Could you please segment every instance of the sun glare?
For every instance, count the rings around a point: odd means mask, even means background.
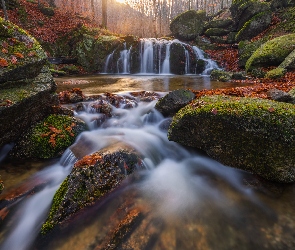
[[[115,0],[120,3],[125,3],[125,0]]]

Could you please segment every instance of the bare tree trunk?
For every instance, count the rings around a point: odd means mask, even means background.
[[[3,10],[4,14],[4,17],[7,22],[8,20],[8,16],[6,7],[5,0],[1,0]]]
[[[107,28],[107,0],[102,0],[102,22],[101,26],[104,28]]]

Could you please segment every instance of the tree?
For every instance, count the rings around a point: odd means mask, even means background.
[[[102,0],[102,22],[101,26],[104,28],[107,28],[107,0]]]
[[[3,10],[4,14],[4,17],[6,21],[8,20],[8,16],[6,8],[5,0],[1,0]]]

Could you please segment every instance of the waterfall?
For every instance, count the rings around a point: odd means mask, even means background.
[[[154,73],[154,39],[142,39],[141,42],[141,51],[140,49],[141,66],[140,73],[144,74],[145,73]]]
[[[112,53],[107,56],[104,69],[104,73],[107,73],[108,71],[110,62],[112,61],[113,57],[115,51],[112,52]]]
[[[161,72],[160,70],[158,71],[162,73],[163,74],[170,74],[170,50],[171,42],[170,44],[169,42],[165,44],[166,48],[165,54],[165,58],[163,62],[162,68]],[[159,64],[160,66],[160,63]]]
[[[120,51],[120,57],[117,62],[117,68],[119,75],[120,73],[125,74],[129,74],[130,72],[130,52],[132,48],[132,45],[127,51],[126,44],[125,42],[124,45],[124,50]]]
[[[208,75],[215,68],[219,68],[216,62],[211,59],[205,57],[203,51],[197,47],[181,42],[177,39],[170,41],[163,39],[145,38],[140,40],[139,46],[130,46],[128,50],[125,42],[124,45],[124,49],[120,51],[118,59],[113,58],[115,57],[114,51],[106,57],[105,64],[105,73],[111,73],[115,72],[119,74],[185,74],[191,74],[196,72],[191,72],[193,67],[199,67],[194,63],[199,59],[205,61],[205,68],[201,75]],[[179,51],[172,52],[171,45],[179,45],[180,47],[175,49]],[[116,60],[115,70],[109,67],[113,60]],[[181,68],[181,62],[185,62],[184,70],[176,70]],[[130,60],[132,52],[136,54],[138,59],[132,56],[132,61]],[[176,53],[178,55],[173,57],[172,53]],[[173,69],[171,69],[170,65],[174,65]]]
[[[219,69],[219,68],[217,64],[214,60],[206,58],[205,59],[204,53],[201,49],[195,46],[193,46],[193,51],[194,51],[197,58],[200,59],[204,60],[206,63],[206,67],[204,71],[203,70],[202,75],[210,75],[211,71],[214,69]]]

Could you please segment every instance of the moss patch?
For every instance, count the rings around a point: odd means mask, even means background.
[[[295,160],[293,156],[295,149],[295,133],[294,129],[295,125],[295,111],[294,106],[290,104],[255,98],[235,98],[224,96],[206,96],[194,101],[189,105],[179,111],[174,118],[168,132],[169,139],[180,143],[184,145],[196,147],[205,150],[210,156],[227,165],[243,169],[255,173],[273,181],[284,182],[295,182]]]
[[[263,66],[272,65],[277,66],[285,60],[285,59],[294,49],[295,34],[288,34],[290,35],[285,35],[271,40],[265,43],[256,50],[248,60],[245,67],[247,71],[250,71],[254,68],[258,66]]]

